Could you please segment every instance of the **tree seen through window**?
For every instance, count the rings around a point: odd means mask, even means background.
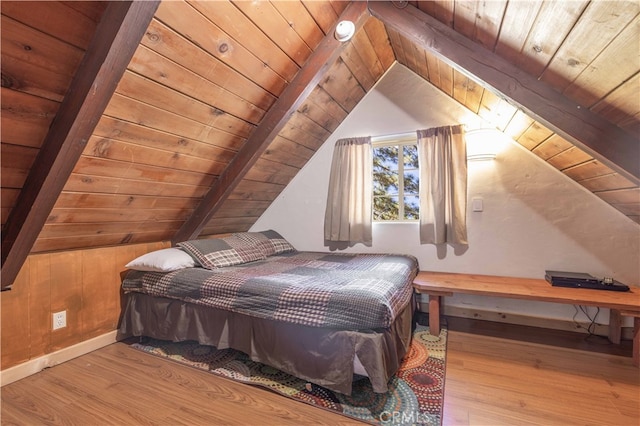
[[[419,220],[419,200],[418,196],[419,178],[417,144],[394,144],[373,146],[373,220],[381,221]]]

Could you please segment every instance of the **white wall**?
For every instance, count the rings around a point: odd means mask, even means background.
[[[474,198],[483,198],[484,212],[468,212],[469,249],[462,253],[450,247],[436,249],[434,245],[420,245],[417,223],[373,224],[373,247],[359,245],[344,251],[357,252],[388,252],[409,253],[417,256],[422,270],[473,273],[525,277],[542,278],[545,270],[558,270],[586,272],[598,277],[610,276],[629,285],[640,285],[640,227],[635,223],[516,143],[509,143],[493,162],[469,162],[468,179],[469,203]],[[256,223],[251,230],[276,229],[299,250],[325,251],[323,232],[325,205],[333,147],[337,138],[357,136],[377,136],[405,132],[437,126],[464,123],[469,130],[480,126],[480,119],[401,65],[396,64],[366,96]],[[456,296],[447,300],[448,305],[551,318],[571,319],[575,312],[572,306],[469,296]],[[598,317],[598,323],[608,323],[606,311]]]

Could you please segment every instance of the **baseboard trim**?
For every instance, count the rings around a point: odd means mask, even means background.
[[[550,329],[583,333],[587,334],[588,330],[589,324],[585,322],[574,322],[561,319],[553,319],[508,313],[466,308],[455,306],[445,306],[441,313],[442,315],[454,317],[465,318],[520,325],[537,327]],[[596,324],[592,329],[593,334],[604,336],[608,336],[609,328],[607,324]],[[622,338],[626,340],[631,340],[633,336],[633,327],[622,327]],[[428,303],[420,302],[420,310],[423,312],[428,312]]]
[[[105,334],[76,344],[49,354],[28,361],[5,370],[0,371],[0,387],[14,382],[39,372],[46,368],[52,367],[59,364],[101,348],[117,341],[117,329]]]

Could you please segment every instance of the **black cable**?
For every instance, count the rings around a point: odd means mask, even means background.
[[[599,344],[611,344],[608,338],[604,338],[596,334],[595,335],[596,320],[600,312],[600,307],[596,307],[596,313],[592,319],[588,312],[587,307],[580,305],[579,306],[580,311],[586,316],[589,321],[589,324],[587,328],[587,335],[583,340],[594,343],[593,339],[596,338],[601,341],[604,339],[604,343]],[[581,325],[575,319],[579,312],[578,310],[578,306],[574,305],[575,312],[572,319],[576,326],[581,328]]]

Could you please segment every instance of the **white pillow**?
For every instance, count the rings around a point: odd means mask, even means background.
[[[125,267],[131,269],[142,271],[164,272],[168,272],[189,267],[195,267],[195,260],[186,252],[178,248],[172,247],[151,252],[143,255],[129,262]]]

